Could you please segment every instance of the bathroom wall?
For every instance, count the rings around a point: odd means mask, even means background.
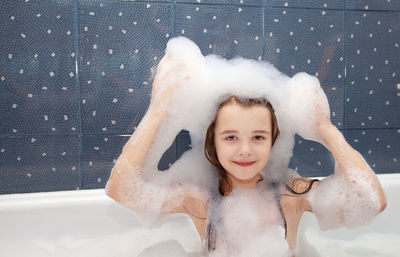
[[[390,0],[264,0],[193,0],[167,1],[67,0],[2,0],[0,7],[0,194],[98,188],[104,187],[116,158],[146,111],[150,99],[152,69],[162,57],[168,38],[183,35],[195,41],[205,55],[213,53],[228,58],[238,56],[271,62],[280,70],[291,76],[300,71],[305,71],[318,77],[330,101],[332,119],[354,148],[360,151],[377,173],[389,173],[400,172],[400,1]],[[331,155],[321,145],[296,137],[295,153],[290,166],[305,176],[324,176],[332,173],[334,161]],[[190,137],[187,132],[182,132],[160,162],[159,169],[164,170],[189,147]]]

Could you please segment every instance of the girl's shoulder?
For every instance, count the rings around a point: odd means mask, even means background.
[[[169,211],[169,213],[180,213],[187,214],[192,220],[199,234],[201,240],[203,241],[205,238],[206,229],[207,225],[207,214],[208,216],[207,206],[204,200],[197,196],[189,195],[184,195],[179,205]]]
[[[202,199],[190,196],[186,196],[182,202],[182,206],[185,212],[191,216],[198,218],[206,219],[207,217],[207,207],[206,202]]]
[[[185,195],[180,206],[181,208],[181,212],[183,212],[187,214],[193,218],[205,219],[207,218],[208,204],[210,197],[210,195],[207,190],[202,190],[199,188],[195,187],[191,187],[190,190],[186,189],[184,189]]]
[[[174,192],[170,194],[169,198],[167,200],[164,204],[164,208],[167,213],[185,213],[192,217],[206,218],[207,214],[207,203],[209,198],[209,194],[206,190],[202,190],[198,187],[189,185],[184,185],[180,184],[175,188]]]

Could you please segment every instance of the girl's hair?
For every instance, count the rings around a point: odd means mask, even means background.
[[[279,134],[278,124],[273,107],[265,98],[257,98],[243,99],[236,96],[231,96],[219,105],[216,116],[213,121],[210,125],[207,130],[205,142],[205,155],[208,161],[217,169],[219,176],[219,191],[222,196],[226,195],[227,193],[231,192],[232,188],[232,182],[228,176],[226,171],[221,164],[218,159],[214,141],[215,135],[215,123],[218,116],[218,112],[224,105],[235,103],[245,107],[258,106],[264,106],[270,111],[271,115],[272,139],[272,145],[274,144]]]

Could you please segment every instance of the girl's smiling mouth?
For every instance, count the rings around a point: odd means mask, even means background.
[[[233,161],[234,164],[235,162],[235,164],[240,166],[245,167],[253,165],[256,161],[246,162],[239,162]]]

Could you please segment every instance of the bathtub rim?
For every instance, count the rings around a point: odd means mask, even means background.
[[[0,212],[10,210],[8,209],[23,208],[34,208],[40,206],[58,206],[66,204],[78,203],[96,203],[103,202],[111,204],[114,201],[106,195],[104,187],[99,189],[84,189],[61,191],[43,192],[21,193],[0,195]],[[385,174],[376,174],[384,188],[392,187],[395,184],[400,184],[400,173],[389,173]],[[322,179],[326,177],[310,177],[317,179]]]

